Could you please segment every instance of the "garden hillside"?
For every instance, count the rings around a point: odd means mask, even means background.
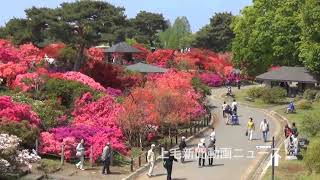
[[[73,65],[74,53],[68,46],[62,43],[50,44],[43,48],[39,48],[30,43],[17,46],[6,40],[0,40],[0,76],[1,80],[0,93],[0,125],[2,134],[9,134],[4,139],[15,139],[16,144],[11,146],[18,149],[37,149],[40,156],[60,157],[63,145],[65,158],[69,160],[75,158],[77,145],[82,138],[85,142],[86,156],[94,149],[92,156],[94,161],[98,160],[106,143],[110,142],[115,151],[126,156],[130,156],[133,147],[144,147],[165,137],[183,127],[204,117],[207,113],[204,104],[205,96],[211,92],[209,86],[220,86],[226,81],[233,81],[240,77],[233,75],[233,68],[228,54],[217,54],[208,50],[192,49],[188,52],[179,52],[160,49],[152,53],[140,44],[134,45],[147,51],[137,54],[146,58],[146,62],[155,65],[170,68],[166,73],[145,74],[127,71],[124,66],[104,62],[104,55],[101,49],[95,48],[85,49],[85,65],[81,67],[79,71],[70,71]],[[1,168],[5,171],[12,171],[14,166],[17,162],[9,160],[16,155],[12,153],[1,157]]]

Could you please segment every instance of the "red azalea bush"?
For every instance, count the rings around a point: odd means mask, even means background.
[[[187,119],[191,118],[195,118],[201,116],[204,112],[203,108],[198,101],[201,99],[201,95],[196,92],[193,88],[191,81],[194,76],[192,73],[175,71],[171,70],[166,73],[162,74],[154,75],[150,76],[146,84],[146,88],[153,88],[157,91],[154,97],[161,97],[170,96],[170,98],[175,99],[176,102],[180,102],[180,108],[185,111],[180,113],[187,113],[180,116]],[[168,92],[172,94],[167,95],[162,93]],[[182,97],[186,102],[180,101]],[[187,117],[188,112],[189,116]]]
[[[43,54],[48,56],[49,57],[53,58],[57,58],[59,55],[62,49],[66,47],[66,45],[62,43],[52,43],[54,44],[49,44],[49,45],[42,49],[42,52]]]
[[[43,56],[41,52],[38,48],[31,44],[26,44],[22,45],[18,48],[15,48],[9,41],[0,39],[0,78],[6,79],[7,83],[7,85],[10,85],[12,80],[14,80],[17,75],[20,74],[26,73],[29,68],[34,64],[39,63]]]
[[[161,49],[159,49],[154,52],[149,54],[146,59],[146,61],[150,64],[154,64],[158,65],[162,67],[165,67],[168,63],[169,60],[173,60],[174,58],[174,50],[166,49],[167,50]]]
[[[44,57],[41,52],[41,50],[33,45],[34,44],[28,43],[30,44],[24,44],[19,46],[19,59],[24,61],[28,64],[35,63],[35,64],[40,62],[43,58]]]
[[[105,55],[103,51],[103,49],[99,48],[89,48],[86,52],[87,56],[89,57],[89,61],[103,61],[105,57]]]
[[[217,74],[213,73],[204,73],[200,75],[200,78],[203,83],[209,86],[214,87],[218,87],[222,85],[223,84],[223,80],[222,77]]]
[[[134,46],[132,47],[134,47],[139,50],[140,50],[140,53],[137,53],[133,54],[133,58],[137,60],[146,60],[149,54],[150,53],[152,53],[145,47],[144,46],[144,45],[137,43],[132,45]]]
[[[17,122],[21,122],[23,120],[28,120],[31,125],[38,126],[40,125],[41,121],[37,114],[36,113],[32,111],[31,106],[25,104],[13,102],[13,100],[8,96],[0,96],[0,121],[5,120],[13,121]]]
[[[111,88],[123,90],[131,88],[138,85],[142,83],[143,78],[141,74],[139,73],[127,73],[124,68],[118,65],[110,64],[105,63],[101,61],[90,63],[88,63],[86,67],[81,70],[82,72],[92,78],[97,82],[101,84],[102,86],[106,88],[111,87]]]

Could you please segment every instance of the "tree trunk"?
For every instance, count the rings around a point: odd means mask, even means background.
[[[142,137],[140,132],[139,135],[139,143],[141,148],[143,148],[142,141]]]
[[[81,43],[78,51],[77,57],[76,61],[75,59],[73,70],[75,71],[79,71],[83,62],[84,56],[85,45],[83,42],[82,45]]]

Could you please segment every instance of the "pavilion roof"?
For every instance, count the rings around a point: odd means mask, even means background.
[[[256,80],[261,80],[265,81],[267,80],[272,81],[291,82],[311,83],[315,83],[319,82],[319,76],[314,74],[310,72],[304,67],[293,67],[283,66],[279,68],[279,69],[267,72],[256,77]]]
[[[116,52],[121,53],[138,53],[141,51],[129,45],[125,42],[121,42],[117,44],[116,44],[109,48],[104,51],[107,53],[118,53]]]
[[[144,73],[164,73],[168,71],[168,69],[159,67],[152,65],[139,62],[140,63],[138,63],[131,65],[127,66],[126,68],[127,70],[139,72]]]

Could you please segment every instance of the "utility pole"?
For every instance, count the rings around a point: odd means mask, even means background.
[[[275,140],[273,135],[272,142],[272,180],[276,179],[275,178],[274,170],[275,162],[275,156],[274,158],[275,150]]]

